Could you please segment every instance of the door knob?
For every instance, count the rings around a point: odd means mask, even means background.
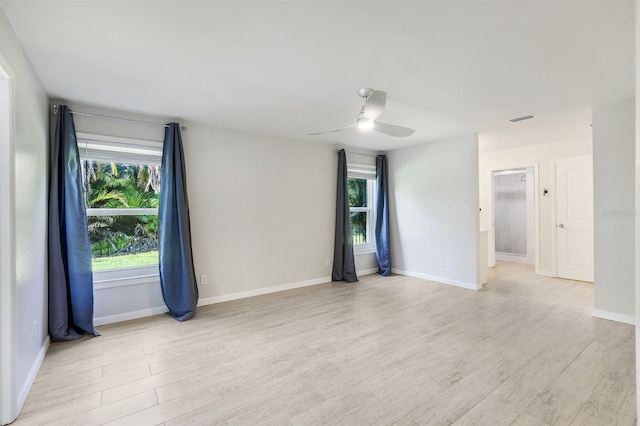
[[[565,225],[563,224],[559,224],[558,227],[561,228],[565,228]]]

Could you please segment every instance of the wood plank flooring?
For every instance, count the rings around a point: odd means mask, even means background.
[[[103,336],[62,344],[52,344],[16,425],[58,424],[159,425],[289,425],[326,424],[374,425],[629,425],[636,424],[634,327],[591,317],[594,290],[591,284],[536,276],[530,266],[502,263],[491,272],[485,289],[477,292],[402,276],[364,276],[358,284],[331,283],[199,308],[196,318],[181,324],[163,315],[98,328]]]

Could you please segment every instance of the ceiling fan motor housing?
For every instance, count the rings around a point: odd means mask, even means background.
[[[370,88],[362,88],[358,90],[359,97],[360,96],[366,99],[373,93],[374,89]]]

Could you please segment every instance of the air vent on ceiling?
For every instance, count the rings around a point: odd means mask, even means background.
[[[536,118],[534,115],[527,115],[525,116],[518,117],[510,119],[509,120],[509,121],[514,123],[531,119]]]

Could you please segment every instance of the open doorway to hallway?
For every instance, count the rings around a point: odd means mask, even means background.
[[[495,257],[496,261],[504,261],[531,264],[535,264],[535,241],[534,234],[535,230],[534,219],[535,212],[534,191],[534,167],[497,171],[493,173],[494,185],[494,227],[495,239],[494,243]]]

